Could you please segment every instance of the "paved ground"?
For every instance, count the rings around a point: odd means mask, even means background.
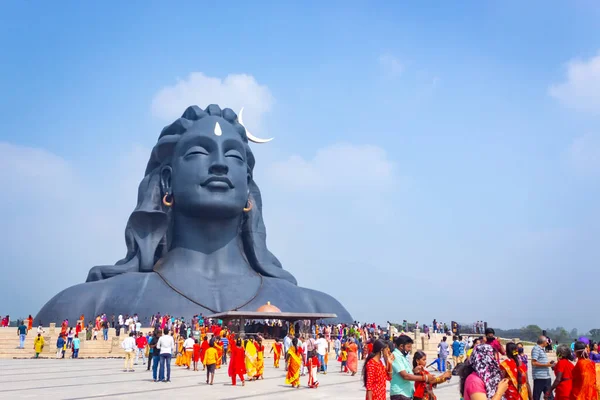
[[[151,374],[142,367],[131,373],[122,372],[123,361],[115,359],[41,360],[0,360],[0,399],[21,399],[34,398],[75,400],[84,399],[147,399],[165,395],[171,398],[205,398],[229,400],[258,399],[334,399],[362,400],[366,397],[359,375],[352,377],[333,370],[339,363],[330,363],[332,370],[328,375],[319,375],[320,385],[318,389],[306,389],[307,377],[301,377],[302,389],[293,389],[285,384],[284,371],[274,369],[270,364],[273,359],[266,359],[265,380],[247,383],[245,387],[238,386],[233,387],[225,369],[217,371],[213,387],[205,384],[205,375],[201,372],[189,371],[172,366],[172,383],[154,383],[151,379]],[[454,376],[451,382],[441,385],[436,392],[439,400],[459,400],[457,384],[459,380]]]

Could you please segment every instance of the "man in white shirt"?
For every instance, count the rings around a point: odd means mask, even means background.
[[[134,352],[136,348],[136,343],[134,337],[132,331],[127,338],[123,341],[121,345],[125,352],[124,373],[129,371],[134,372],[133,365],[133,358]]]
[[[325,362],[325,355],[327,354],[328,350],[328,343],[323,334],[320,334],[319,337],[316,342],[318,359],[319,359],[319,363],[321,366],[321,370],[325,375],[327,372],[327,366]]]
[[[171,362],[172,355],[175,349],[175,343],[173,338],[170,334],[169,330],[165,328],[162,335],[159,339],[156,347],[160,352],[160,358],[159,381],[170,382]],[[165,378],[165,363],[167,368],[166,381]]]

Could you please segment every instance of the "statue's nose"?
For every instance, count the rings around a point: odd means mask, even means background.
[[[227,174],[228,172],[228,166],[222,161],[224,160],[219,159],[214,162],[209,168],[209,173],[213,174],[222,175]]]

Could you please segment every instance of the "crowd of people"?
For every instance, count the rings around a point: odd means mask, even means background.
[[[305,375],[308,388],[319,388],[319,375],[326,375],[331,364],[330,353],[339,364],[339,372],[353,376],[359,373],[359,361],[363,359],[362,378],[368,400],[382,400],[387,398],[388,386],[391,400],[434,400],[437,386],[451,379],[453,374],[460,377],[459,392],[462,400],[598,400],[600,390],[600,356],[597,344],[583,337],[573,341],[571,345],[561,344],[554,348],[558,362],[549,361],[549,340],[543,335],[528,356],[522,343],[507,342],[504,346],[491,328],[486,328],[482,336],[444,335],[438,345],[437,357],[430,361],[424,351],[413,351],[413,338],[402,329],[398,332],[390,323],[386,328],[373,324],[325,325],[302,321],[290,325],[278,320],[245,322],[243,338],[234,333],[242,327],[219,320],[206,319],[200,314],[188,320],[158,313],[149,319],[151,327],[144,335],[141,328],[142,324],[137,315],[113,316],[100,315],[85,325],[84,315],[70,328],[68,320],[63,321],[57,343],[56,358],[64,358],[67,350],[71,349],[71,358],[78,358],[80,343],[79,335],[84,334],[88,340],[96,340],[99,333],[108,341],[108,327],[114,327],[116,337],[123,330],[126,337],[121,343],[125,356],[124,371],[128,372],[141,363],[151,373],[154,382],[171,382],[171,359],[175,359],[174,367],[196,372],[201,370],[206,372],[206,383],[212,386],[216,371],[226,366],[233,385],[264,379],[266,340],[273,339],[269,354],[273,355],[274,369],[285,368],[285,384],[299,388]],[[26,336],[33,326],[32,316],[17,323],[21,349]],[[40,325],[34,343],[35,358],[39,357],[44,347],[44,330]],[[439,323],[434,320],[435,332]]]

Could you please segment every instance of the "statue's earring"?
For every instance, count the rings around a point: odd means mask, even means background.
[[[252,209],[253,205],[252,201],[249,198],[247,202],[247,207],[245,207],[244,206],[243,211],[247,213],[248,212]]]
[[[173,205],[173,196],[167,192],[164,196],[162,200],[162,201],[165,206],[170,207]]]

